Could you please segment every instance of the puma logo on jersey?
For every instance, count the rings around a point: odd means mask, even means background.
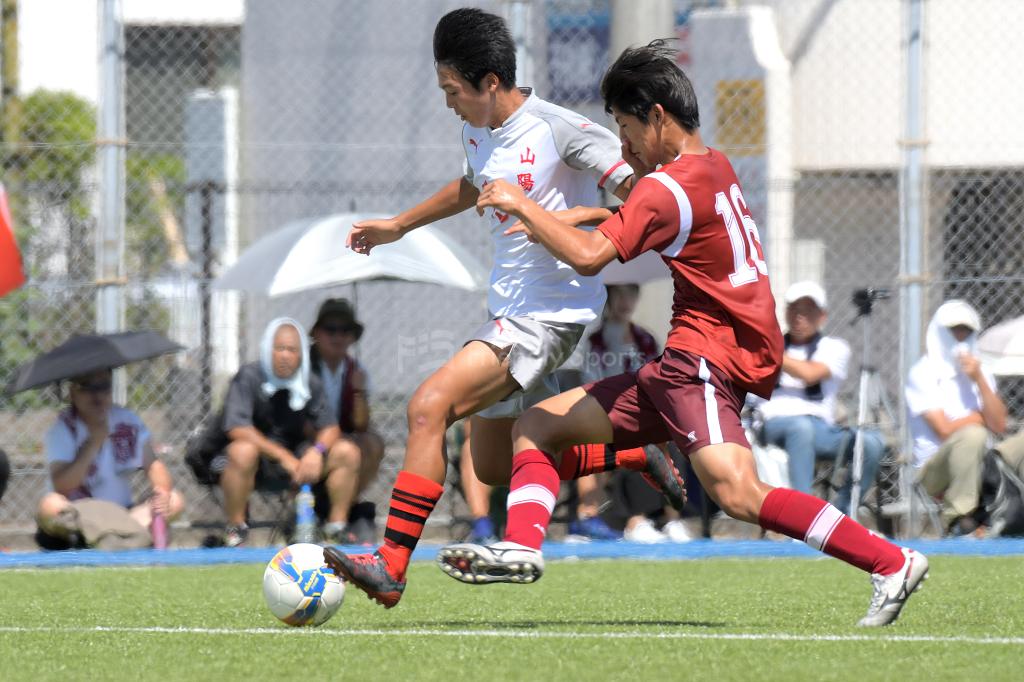
[[[469,140],[468,138],[468,143],[473,147],[475,151],[478,151],[478,142],[471,138]]]

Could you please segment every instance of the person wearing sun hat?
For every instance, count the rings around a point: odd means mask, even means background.
[[[331,542],[346,544],[372,544],[376,542],[375,507],[372,502],[360,501],[360,496],[376,478],[384,453],[384,443],[381,437],[371,429],[367,396],[368,378],[366,370],[351,354],[350,349],[362,336],[365,327],[358,320],[352,303],[343,298],[329,298],[321,304],[312,328],[311,369],[322,380],[331,414],[336,417],[342,435],[334,445],[331,454],[342,465],[333,472],[325,489],[330,491],[330,500],[319,499],[317,507],[326,518],[322,528],[324,536]]]
[[[1007,408],[997,393],[995,377],[979,361],[976,346],[981,324],[979,313],[966,301],[954,299],[945,302],[937,309],[927,328],[925,353],[910,370],[905,391],[910,430],[913,440],[913,455],[919,481],[930,495],[942,498],[942,519],[950,534],[959,535],[974,532],[978,526],[975,516],[979,502],[982,460],[991,434],[1001,434],[1006,430]]]
[[[820,459],[836,460],[841,456],[847,463],[851,463],[856,431],[836,424],[837,394],[847,376],[851,351],[847,341],[820,333],[827,319],[827,300],[825,290],[815,281],[803,281],[792,284],[785,293],[787,332],[784,337],[783,371],[770,400],[760,404],[759,408],[764,421],[763,435],[766,442],[782,447],[787,452],[790,483],[793,489],[811,493],[816,461]],[[861,497],[872,486],[885,443],[876,430],[864,429]],[[835,504],[841,510],[849,509],[852,477],[847,475],[846,483],[837,493]]]

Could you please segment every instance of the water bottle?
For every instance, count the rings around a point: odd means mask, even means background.
[[[151,532],[153,544],[153,548],[157,550],[163,550],[167,548],[168,544],[168,530],[166,518],[163,514],[153,513],[151,523]]]
[[[299,543],[311,543],[315,542],[316,522],[314,508],[314,497],[309,484],[303,484],[296,496],[296,520],[294,542]]]

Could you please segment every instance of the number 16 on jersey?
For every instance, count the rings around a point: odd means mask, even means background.
[[[734,262],[734,270],[728,277],[733,287],[737,287],[755,282],[759,274],[767,276],[768,272],[766,263],[759,255],[760,239],[758,229],[754,220],[746,213],[747,207],[738,184],[731,184],[728,198],[723,191],[716,194],[715,208],[717,213],[722,216],[731,244]]]

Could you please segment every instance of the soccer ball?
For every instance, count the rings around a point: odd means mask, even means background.
[[[267,566],[263,580],[263,592],[270,611],[283,622],[292,626],[319,626],[328,620],[341,606],[344,595],[344,585],[324,563],[323,548],[315,544],[299,543],[280,549]]]

